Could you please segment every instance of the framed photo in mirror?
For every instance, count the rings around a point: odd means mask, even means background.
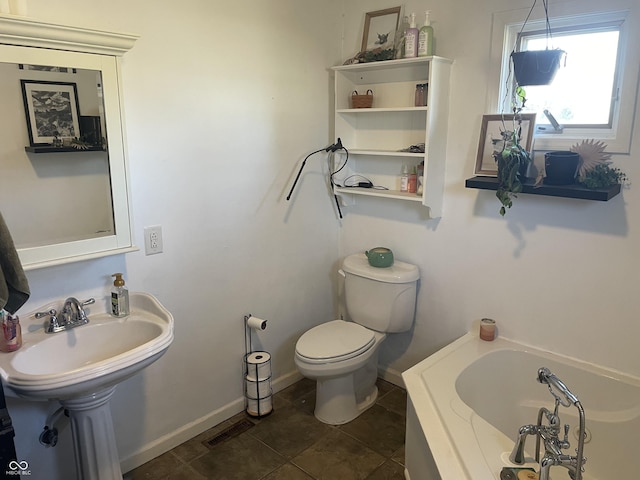
[[[78,96],[76,83],[29,80],[22,79],[21,82],[30,146],[53,144],[56,138],[62,140],[80,137]]]

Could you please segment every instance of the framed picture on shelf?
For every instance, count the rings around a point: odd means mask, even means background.
[[[394,49],[395,36],[398,28],[401,12],[401,6],[366,13],[361,49],[361,52],[370,51],[379,48],[383,50]]]
[[[505,145],[505,141],[509,142],[514,128],[514,114],[491,114],[483,116],[474,174],[485,176],[497,176],[497,163],[494,158],[494,153],[502,151]],[[532,114],[520,114],[521,121],[521,134],[520,143],[527,151],[531,151],[535,122],[536,113]]]
[[[62,139],[69,139],[80,136],[77,87],[75,83],[26,80],[21,80],[23,97],[30,144],[32,146],[52,144],[55,138]]]

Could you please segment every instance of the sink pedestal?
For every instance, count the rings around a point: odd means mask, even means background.
[[[113,386],[95,393],[71,399],[61,400],[60,404],[69,411],[75,455],[77,476],[78,480],[122,480],[122,476],[110,409],[109,400],[117,387]]]

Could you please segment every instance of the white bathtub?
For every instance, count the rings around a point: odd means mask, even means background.
[[[475,333],[469,333],[403,373],[403,377],[408,393],[405,476],[411,480],[496,480],[504,466],[513,466],[508,460],[520,426],[536,423],[539,407],[545,407],[553,411],[554,401],[547,387],[537,382],[537,369],[544,366],[556,374],[579,399],[586,412],[586,426],[591,438],[585,445],[584,454],[587,459],[583,480],[604,480],[640,478],[638,463],[640,439],[640,379],[530,347],[501,338],[489,342],[481,341]],[[571,425],[569,440],[572,446],[564,452],[574,456],[578,438],[574,432],[578,424],[577,407],[561,407],[559,411],[560,420]],[[567,469],[553,466],[550,471],[552,480],[570,480]],[[526,466],[538,467],[533,461],[535,437],[528,437],[525,450],[530,461]]]

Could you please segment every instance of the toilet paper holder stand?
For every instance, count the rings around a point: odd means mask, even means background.
[[[254,352],[252,344],[252,330],[265,330],[267,321],[249,314],[244,316],[245,340],[245,354],[243,360],[243,379],[245,403],[245,410],[250,416],[260,418],[270,414],[273,410],[272,402],[271,373],[271,362],[270,355],[266,352]],[[253,354],[265,354],[256,356],[259,358],[265,357],[258,363],[253,360]]]

